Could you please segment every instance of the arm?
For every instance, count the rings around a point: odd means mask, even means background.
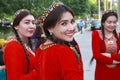
[[[119,53],[111,53],[111,57],[115,60],[120,61],[120,51],[117,52]],[[120,50],[120,44],[118,44],[119,42],[117,42],[118,45],[118,50]],[[118,36],[120,42],[120,34],[120,33],[118,33]]]
[[[97,31],[93,31],[92,34],[92,47],[93,55],[96,60],[96,61],[107,64],[112,64],[113,60],[113,59],[104,55],[103,56],[100,50],[100,46],[102,42],[101,37],[100,39],[99,35]]]
[[[82,69],[83,65],[81,61],[80,63],[80,68],[78,67],[78,63],[75,56],[74,52],[70,49],[69,48],[65,48],[61,50],[61,55],[59,55],[59,59],[62,69],[62,75],[64,80],[83,80],[83,67]]]
[[[25,54],[23,49],[19,43],[12,43],[14,44],[10,43],[12,44],[8,44],[5,49],[4,52],[4,61],[6,66],[7,74],[7,80],[34,80],[32,79],[33,75],[33,74],[32,70],[30,73],[26,73],[27,69],[26,63],[26,59]]]
[[[5,70],[5,65],[0,65],[0,70]]]
[[[103,55],[107,57],[111,58],[111,54],[109,53],[100,53]],[[120,64],[120,62],[116,60],[113,60],[113,64]]]

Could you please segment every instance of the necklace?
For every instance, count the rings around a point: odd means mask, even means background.
[[[112,34],[108,34],[110,35],[105,35],[105,37],[109,39],[110,38],[114,35]]]
[[[111,44],[115,43],[112,41],[114,40],[110,40],[106,43]]]
[[[30,49],[32,48],[28,47],[25,43],[25,46],[28,51],[35,56],[35,53]]]
[[[111,45],[112,44],[114,43],[113,39],[111,38],[113,38],[113,34],[109,34],[105,35],[105,36],[107,40],[107,44]]]
[[[57,44],[55,43],[51,43],[53,44],[43,45],[41,44],[39,48],[42,50],[48,49],[49,48]]]

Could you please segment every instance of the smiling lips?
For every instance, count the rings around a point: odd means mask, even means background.
[[[72,37],[75,33],[76,32],[72,32],[70,33],[66,33],[67,36]]]
[[[28,32],[33,33],[34,31],[35,30],[32,29],[28,30]]]

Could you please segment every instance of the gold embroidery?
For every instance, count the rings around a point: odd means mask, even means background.
[[[40,48],[42,50],[48,49],[49,48],[57,44],[55,43],[47,45],[40,45],[39,49]]]

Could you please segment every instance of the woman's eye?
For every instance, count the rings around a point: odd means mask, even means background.
[[[75,20],[72,20],[71,23],[74,24],[75,22]]]
[[[25,24],[29,24],[31,22],[25,22]]]
[[[32,21],[32,24],[36,24],[36,22],[34,21]]]
[[[65,22],[64,21],[61,25],[65,26],[67,23]]]

